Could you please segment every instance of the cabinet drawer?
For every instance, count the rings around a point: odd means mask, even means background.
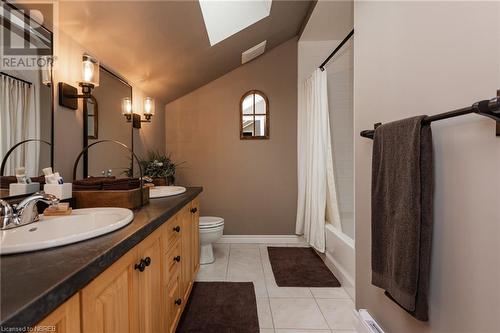
[[[183,305],[184,301],[181,297],[180,282],[180,275],[178,271],[174,276],[172,276],[167,286],[167,290],[166,307],[168,320],[167,321],[168,325],[167,330],[168,333],[174,333],[176,329],[178,321],[180,318],[184,304]]]
[[[169,281],[174,275],[180,273],[181,264],[183,260],[181,249],[181,241],[177,240],[174,244],[168,251],[164,257],[165,273],[164,277],[165,281]]]
[[[162,243],[162,248],[164,253],[170,249],[178,239],[180,239],[183,232],[183,228],[182,221],[180,218],[180,214],[178,213],[167,222],[164,227],[163,232]]]

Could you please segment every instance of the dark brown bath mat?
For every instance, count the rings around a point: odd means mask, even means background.
[[[255,333],[259,333],[259,326],[256,301],[254,287],[252,282],[195,282],[188,302],[178,325],[177,333]]]
[[[323,261],[312,248],[298,247],[268,247],[269,257],[276,282],[279,287],[341,287],[340,283],[334,275],[326,266]]]

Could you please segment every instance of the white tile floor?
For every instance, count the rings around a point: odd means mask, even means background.
[[[285,288],[277,286],[268,257],[267,246],[298,246],[294,244],[214,244],[214,251],[216,262],[209,265],[201,265],[196,281],[229,281],[240,282],[253,281],[256,293],[260,332],[267,333],[356,333],[355,325],[356,319],[353,313],[354,305],[346,292],[343,288]]]

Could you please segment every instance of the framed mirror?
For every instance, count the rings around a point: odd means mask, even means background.
[[[23,193],[11,189],[11,184],[17,183],[16,175],[16,168],[24,167],[26,177],[31,178],[34,183],[40,182],[40,190],[43,186],[42,168],[53,167],[53,138],[54,134],[52,72],[53,35],[50,26],[44,26],[51,23],[49,19],[45,20],[43,26],[31,19],[24,7],[22,11],[9,3],[2,1],[0,5],[0,38],[2,42],[0,58],[3,62],[0,71],[0,122],[1,126],[0,145],[0,159],[2,163],[0,178],[0,197],[5,198],[10,196],[25,195],[35,192],[32,188]],[[38,8],[44,17],[50,17],[49,9],[45,13],[43,8]],[[28,65],[29,62],[37,65]]]
[[[97,141],[104,140],[114,140],[122,142],[132,149],[133,145],[132,130],[132,123],[127,121],[122,114],[122,102],[124,98],[128,98],[132,99],[132,87],[128,82],[106,67],[101,65],[99,74],[100,78],[99,86],[92,90],[93,99],[87,99],[83,105],[84,123],[83,133],[84,137],[83,148]],[[83,157],[83,177],[94,176],[111,175],[119,178],[126,177],[132,166],[132,162],[130,154],[126,150],[116,149],[115,145],[107,143],[93,146]]]
[[[243,95],[240,101],[240,140],[265,139],[269,139],[269,120],[270,116],[269,111],[269,101],[266,95],[262,92],[258,90],[251,90]]]

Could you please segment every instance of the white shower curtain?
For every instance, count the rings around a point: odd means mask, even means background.
[[[0,158],[4,157],[9,149],[18,142],[28,139],[40,139],[40,116],[35,103],[35,94],[34,87],[27,84],[4,75],[0,75]],[[25,166],[27,176],[38,176],[39,164],[39,159],[40,143],[28,143],[28,144],[18,147],[10,156],[5,168],[5,175],[15,175],[15,167]]]
[[[327,82],[327,73],[318,68],[304,84],[305,100],[305,108],[299,108],[298,113],[298,205],[297,210],[296,233],[304,236],[308,243],[317,250],[321,252],[325,252],[325,224],[327,220],[337,228],[341,229],[333,169],[328,103]]]

